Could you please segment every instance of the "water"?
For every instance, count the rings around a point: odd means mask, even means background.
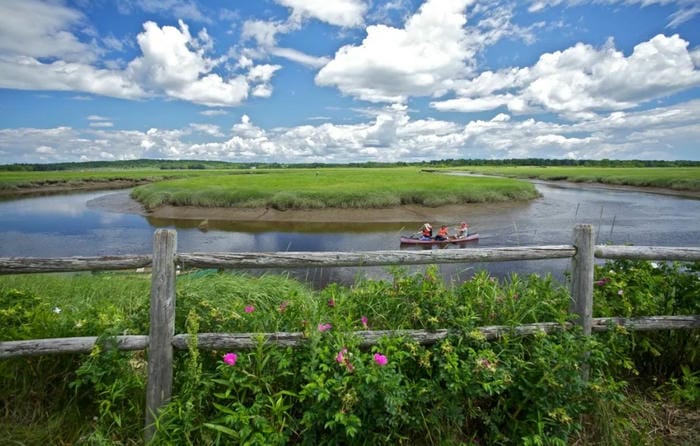
[[[148,218],[138,214],[138,205],[128,198],[127,190],[29,198],[0,202],[0,256],[46,257],[142,254],[151,252],[153,233],[156,228],[175,228],[178,232],[178,252],[366,251],[399,249],[398,235],[416,231],[421,223],[323,224],[227,222],[210,221],[208,230],[199,230],[197,221]],[[536,183],[542,197],[527,203],[464,205],[464,217],[481,237],[472,247],[496,247],[571,244],[574,225],[580,223],[591,223],[597,231],[597,243],[700,247],[700,200],[632,191],[583,186]],[[478,270],[487,268],[493,275],[502,276],[514,271],[522,274],[550,272],[560,280],[569,264],[568,259],[440,266],[443,275],[449,279],[462,280]],[[386,268],[320,268],[291,272],[296,277],[320,285],[331,281],[352,282],[359,274],[371,278],[386,277]],[[447,222],[432,221],[434,225],[441,223],[456,225],[459,221]],[[420,246],[403,249],[427,249]],[[434,247],[428,249],[458,249]]]

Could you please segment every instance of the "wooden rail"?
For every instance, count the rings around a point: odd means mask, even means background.
[[[565,330],[575,323],[581,325],[585,334],[607,330],[621,325],[629,330],[700,329],[700,315],[678,316],[657,316],[638,318],[592,318],[593,296],[593,274],[595,258],[700,261],[700,248],[662,247],[594,246],[595,234],[591,225],[579,225],[574,228],[573,245],[534,246],[530,247],[413,251],[328,252],[226,253],[176,253],[177,240],[175,230],[157,230],[154,235],[153,255],[51,258],[0,258],[0,274],[9,274],[130,269],[152,266],[152,272],[149,335],[117,336],[116,347],[122,351],[148,349],[148,377],[146,393],[145,436],[147,442],[152,437],[159,410],[171,398],[173,370],[173,349],[187,349],[189,334],[174,334],[174,316],[176,287],[176,265],[210,268],[286,268],[458,263],[570,258],[572,262],[571,311],[578,319],[564,324],[545,322],[512,327],[504,326],[481,327],[477,329],[488,339],[496,339],[504,334],[524,336],[539,332],[549,332]],[[0,341],[0,358],[67,353],[89,353],[95,344],[97,336],[13,341]],[[201,333],[196,335],[200,349],[252,348],[261,334],[268,343],[290,347],[305,341],[301,333],[278,332],[274,333]],[[402,335],[424,344],[434,343],[446,337],[449,330],[355,331],[364,346],[374,345],[383,335]],[[585,363],[581,370],[586,374]]]

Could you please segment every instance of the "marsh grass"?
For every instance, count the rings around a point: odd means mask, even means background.
[[[24,172],[0,171],[0,191],[9,191],[25,188],[37,188],[61,185],[78,185],[93,182],[103,183],[113,181],[152,182],[167,179],[205,175],[232,175],[244,173],[249,174],[250,170],[222,169],[195,170],[185,169],[180,170],[172,169],[165,170],[149,168],[145,169],[94,169],[50,171],[30,171]]]
[[[644,187],[656,187],[677,190],[700,191],[700,168],[695,167],[555,167],[515,166],[506,167],[486,166],[469,166],[449,170],[466,170],[471,172],[519,178],[535,178],[544,180],[598,183]]]
[[[486,202],[534,199],[538,194],[531,184],[515,180],[499,178],[479,178],[451,176],[422,172],[416,168],[351,169],[347,168],[326,168],[322,169],[296,169],[270,170],[264,175],[214,175],[165,181],[141,186],[134,189],[132,196],[150,209],[161,205],[215,207],[268,207],[281,210],[294,209],[350,208],[387,208],[410,204],[432,206],[473,202]]]

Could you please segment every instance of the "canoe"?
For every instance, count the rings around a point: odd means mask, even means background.
[[[446,240],[442,241],[434,240],[424,240],[403,236],[399,239],[401,244],[431,245],[444,244],[459,244],[477,240],[479,239],[479,234],[475,233],[462,238],[453,238]]]

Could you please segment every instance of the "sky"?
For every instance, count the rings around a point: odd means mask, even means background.
[[[410,162],[445,159],[509,159],[514,158],[700,160],[700,1],[689,0],[231,0],[0,0],[0,163],[40,163],[140,159],[184,159],[287,163]]]

